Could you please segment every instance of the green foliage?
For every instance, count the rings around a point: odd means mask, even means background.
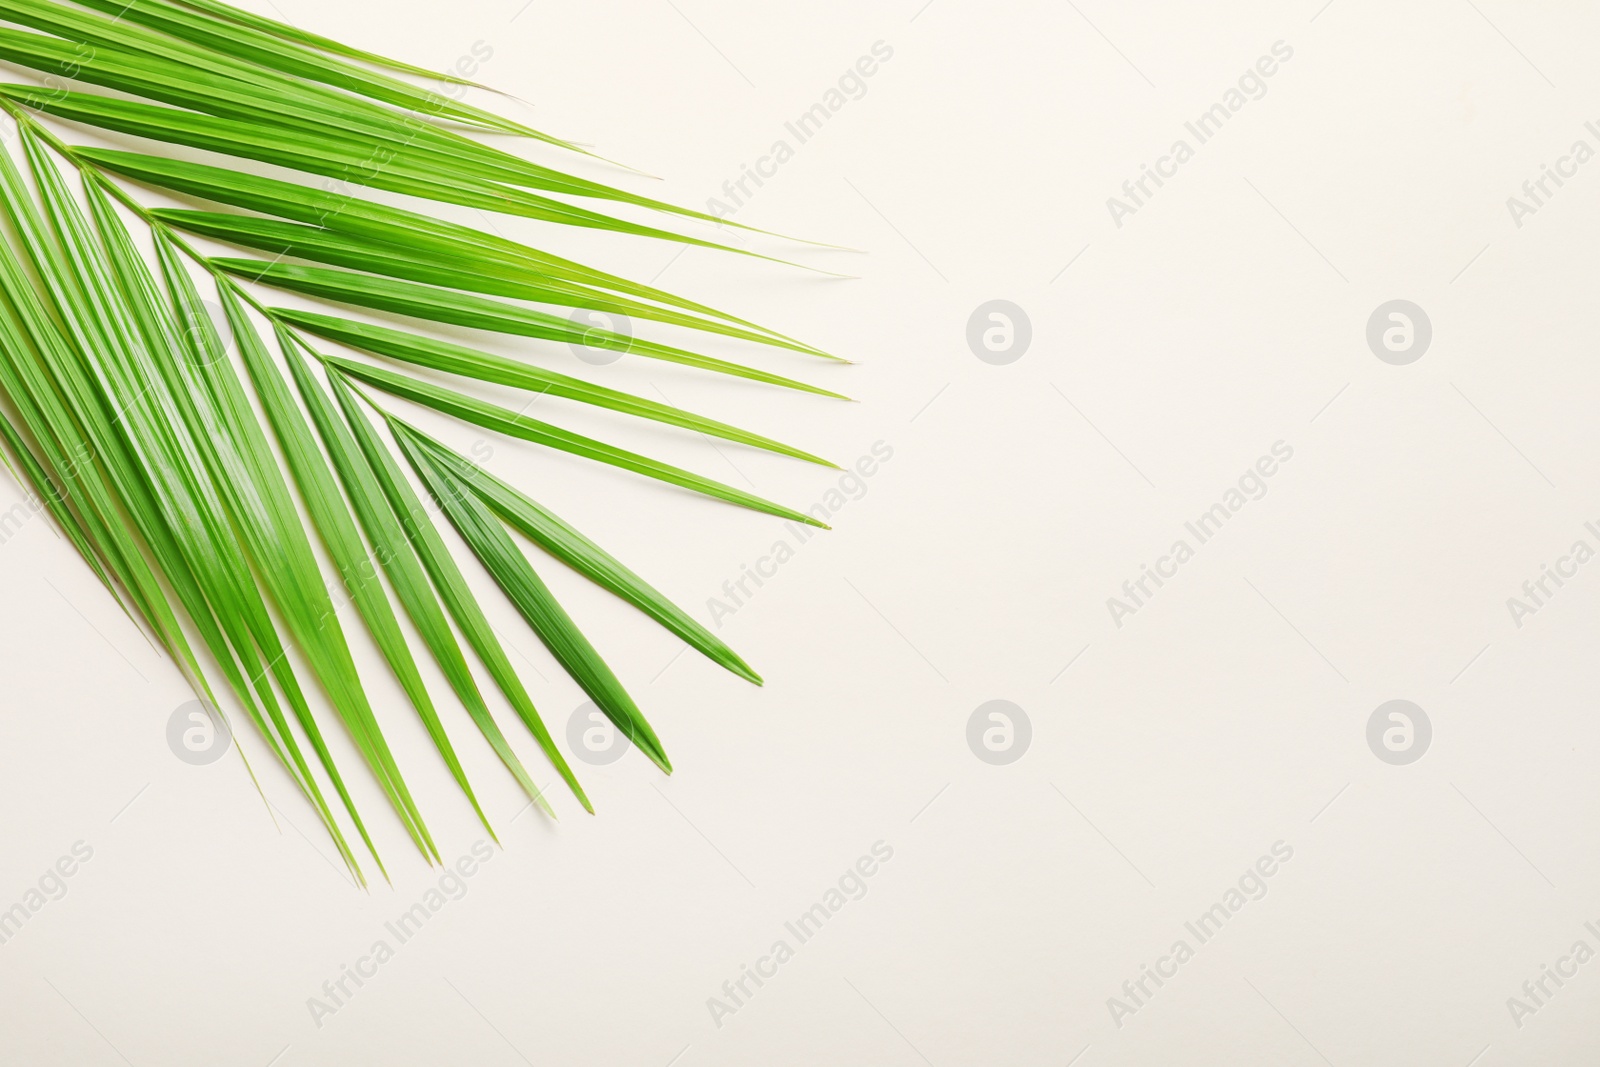
[[[819,359],[838,357],[717,309],[425,212],[429,201],[703,247],[726,246],[608,214],[609,204],[653,211],[669,221],[707,216],[567,173],[478,139],[484,133],[519,136],[543,152],[584,150],[459,99],[466,81],[374,55],[212,0],[0,0],[0,60],[44,83],[0,85],[0,104],[19,132],[0,152],[0,367],[0,454],[117,601],[167,652],[201,700],[217,710],[240,709],[319,817],[353,875],[365,881],[345,820],[384,869],[324,737],[319,690],[420,852],[434,862],[440,854],[383,732],[353,658],[339,609],[348,598],[467,801],[489,828],[394,607],[396,600],[478,732],[532,800],[554,813],[496,721],[469,652],[585,809],[593,811],[434,522],[441,512],[569,677],[665,772],[672,767],[646,716],[538,574],[515,536],[642,612],[716,663],[756,685],[762,680],[734,651],[593,541],[528,496],[387,410],[369,390],[497,432],[792,521],[821,525],[805,513],[441,384],[440,375],[545,395],[821,465],[827,460],[747,430],[524,361],[348,315],[353,310],[631,354],[833,398],[837,392],[676,345],[575,324],[566,315],[577,308]],[[268,306],[251,289],[267,285],[344,307],[342,314]],[[74,147],[44,121],[136,140],[138,149]],[[411,197],[420,211],[333,190],[326,182]],[[271,261],[206,254],[193,237],[271,254]],[[148,208],[125,183],[206,206]],[[311,176],[306,184],[251,173],[256,162]],[[197,276],[215,292],[225,323],[210,316]],[[207,152],[212,163],[170,156],[162,146]],[[313,537],[335,570],[325,575]],[[342,817],[323,795],[332,786]]]

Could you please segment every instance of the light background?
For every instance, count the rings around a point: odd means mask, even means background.
[[[316,1025],[307,1005],[435,883],[345,746],[340,751],[395,880],[364,895],[349,886],[306,810],[251,736],[244,744],[281,814],[275,827],[236,758],[192,768],[167,749],[165,726],[188,692],[43,521],[27,523],[1,549],[3,909],[80,839],[94,856],[0,953],[0,1063],[89,1065],[580,1064],[1333,1064],[1579,1064],[1597,1055],[1600,963],[1591,961],[1518,1027],[1506,1002],[1600,921],[1594,658],[1600,563],[1585,568],[1518,628],[1506,603],[1600,519],[1600,373],[1592,359],[1600,162],[1591,162],[1518,228],[1505,202],[1600,119],[1599,14],[1578,4],[1483,1],[1177,4],[634,0],[621,4],[273,0],[260,11],[433,67],[488,45],[482,78],[538,105],[510,112],[666,178],[657,183],[534,153],[655,195],[702,207],[881,40],[894,55],[737,213],[750,224],[870,250],[856,256],[759,241],[760,250],[863,276],[848,282],[711,252],[494,220],[506,231],[742,313],[862,362],[853,368],[764,359],[858,398],[848,406],[631,360],[597,369],[538,342],[503,349],[749,426],[850,464],[882,441],[893,459],[719,629],[768,679],[748,687],[572,577],[543,567],[655,723],[678,770],[667,780],[634,752],[604,768],[575,762],[600,815],[553,790],[559,824],[538,817],[454,707],[446,720],[506,846],[336,1014]],[[785,534],[781,523],[457,427],[452,442],[492,446],[491,466],[588,532],[696,614]],[[569,421],[801,507],[823,499],[838,474],[578,411]],[[1294,450],[1267,487],[1120,629],[1105,604],[1279,440]],[[391,683],[372,669],[383,721],[447,859],[466,854],[482,833]],[[1279,840],[1294,850],[1267,887],[1120,1027],[1107,1004]],[[1253,99],[1120,229],[1105,205],[1280,40],[1294,51]],[[894,858],[720,1027],[706,1006],[880,840]],[[538,704],[558,735],[581,697],[482,582]],[[1392,767],[1367,748],[1368,716],[1397,697],[1425,709],[1434,737],[1422,760]],[[1422,306],[1434,339],[1417,363],[1389,366],[1366,346],[1367,317],[1392,298]],[[968,718],[994,698],[1025,709],[1033,739],[1018,762],[992,767],[968,749]],[[1033,342],[1011,365],[980,362],[966,342],[969,315],[993,298],[1025,309]]]

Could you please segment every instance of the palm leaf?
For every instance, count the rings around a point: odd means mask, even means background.
[[[381,408],[387,441],[362,411],[356,382],[462,420],[793,522],[823,525],[813,517],[685,470],[386,366],[315,351],[314,336],[405,366],[552,396],[829,467],[816,455],[711,417],[427,335],[428,324],[446,324],[636,355],[815,395],[840,394],[737,361],[568,320],[546,309],[584,309],[764,350],[837,360],[819,348],[709,305],[421,211],[240,169],[259,162],[356,188],[771,259],[676,231],[670,224],[709,215],[573,174],[478,139],[484,133],[512,133],[544,151],[584,149],[406,78],[470,86],[456,73],[436,74],[209,0],[0,0],[0,62],[46,83],[0,85],[0,107],[17,122],[27,175],[4,148],[0,155],[0,420],[0,457],[121,607],[146,629],[208,706],[240,708],[321,822],[357,881],[364,881],[345,823],[387,872],[324,736],[320,692],[419,851],[435,862],[441,854],[384,735],[311,542],[320,539],[363,624],[471,808],[489,826],[390,598],[397,600],[473,724],[529,798],[554,814],[492,714],[456,630],[584,808],[592,809],[392,447],[570,679],[664,771],[671,765],[643,713],[510,536],[513,529],[599,587],[633,605],[716,663],[759,685],[760,678],[739,656],[643,579],[533,499]],[[258,284],[408,320],[412,327],[379,326],[345,314],[267,306],[249,288]],[[146,152],[70,145],[44,121],[83,125],[157,146]],[[233,209],[150,208],[123,181]],[[217,257],[178,234],[302,260],[303,264]],[[210,316],[193,271],[212,280],[226,325]],[[655,213],[653,225],[596,209],[609,204]],[[171,146],[202,150],[225,164],[170,158]],[[257,326],[264,321],[277,344],[274,358]]]

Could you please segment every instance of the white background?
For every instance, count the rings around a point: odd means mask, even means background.
[[[165,724],[189,693],[42,520],[0,547],[5,716],[0,717],[1,909],[80,840],[94,857],[0,952],[0,1062],[20,1064],[887,1064],[1578,1064],[1596,1056],[1600,962],[1591,962],[1518,1027],[1506,1002],[1600,921],[1594,660],[1600,564],[1584,569],[1518,628],[1506,603],[1600,519],[1600,376],[1593,359],[1597,162],[1516,227],[1505,202],[1600,119],[1599,16],[1572,3],[1055,4],[961,0],[753,5],[701,0],[274,3],[262,12],[433,67],[488,45],[482,78],[538,105],[510,113],[666,178],[658,183],[531,148],[533,157],[699,207],[882,40],[894,55],[738,213],[749,224],[869,250],[852,256],[762,240],[754,248],[863,277],[847,282],[708,251],[494,219],[503,231],[735,311],[861,362],[846,368],[705,343],[853,395],[848,405],[633,360],[590,369],[559,345],[509,344],[500,349],[726,419],[851,464],[882,441],[894,457],[719,630],[768,680],[756,690],[552,564],[541,567],[651,717],[677,767],[669,780],[636,754],[580,772],[599,815],[553,789],[559,824],[533,813],[454,704],[445,717],[505,847],[347,1003],[317,1025],[307,1005],[435,883],[346,744],[339,752],[395,881],[357,892],[290,785],[251,736],[243,744],[279,813],[275,825],[236,758],[192,768],[168,751]],[[589,533],[695,613],[785,534],[780,522],[497,439],[489,465]],[[546,413],[802,508],[822,499],[838,474],[550,403]],[[367,653],[381,718],[447,859],[483,836],[410,711]],[[1280,440],[1294,456],[1139,612],[1116,627],[1105,603]],[[1294,51],[1253,99],[1120,229],[1105,205],[1280,40]],[[1294,854],[1218,935],[1119,1027],[1108,1004],[1280,840]],[[880,840],[894,857],[720,1027],[707,1005]],[[551,729],[561,737],[581,695],[478,573],[474,577]],[[1397,697],[1426,710],[1434,739],[1420,762],[1391,767],[1367,748],[1368,716]],[[980,762],[965,739],[971,713],[991,699],[1013,700],[1032,721],[1031,747],[1007,767]],[[1427,311],[1434,340],[1417,363],[1382,363],[1364,339],[1372,310],[1399,297]],[[1026,310],[1033,343],[1014,364],[982,363],[965,342],[969,315],[996,297]],[[553,776],[525,733],[513,740],[542,781]],[[482,436],[436,422],[464,449]]]

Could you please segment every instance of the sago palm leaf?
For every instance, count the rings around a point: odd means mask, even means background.
[[[646,398],[523,361],[356,316],[362,311],[639,356],[835,399],[840,393],[760,366],[568,321],[570,309],[625,316],[778,358],[841,361],[817,347],[713,307],[428,213],[429,201],[770,259],[671,228],[712,217],[572,174],[478,139],[484,133],[516,135],[543,152],[584,149],[457,98],[470,81],[389,59],[210,0],[0,0],[0,61],[40,83],[0,85],[0,104],[20,134],[0,156],[0,361],[0,456],[124,610],[151,633],[208,708],[241,710],[321,821],[356,879],[365,880],[345,822],[385,870],[324,735],[323,697],[422,855],[436,862],[440,853],[384,733],[344,631],[346,598],[467,801],[493,835],[399,617],[408,619],[473,725],[531,800],[555,814],[492,712],[486,693],[502,696],[584,809],[593,810],[437,528],[441,513],[568,676],[664,772],[672,767],[646,715],[546,584],[513,535],[644,613],[708,658],[756,685],[761,677],[727,645],[574,526],[382,406],[379,395],[792,522],[823,525],[811,515],[420,376],[418,369],[476,385],[521,390],[829,467],[808,450]],[[251,289],[259,284],[343,307],[341,313],[272,306]],[[45,121],[92,127],[127,147],[79,147]],[[275,256],[272,261],[211,254],[192,241],[218,242]],[[323,180],[322,186],[256,174],[242,165],[265,164]],[[348,189],[400,194],[419,207],[377,203]],[[656,212],[659,226],[612,214],[611,208]],[[126,181],[186,204],[148,204]],[[163,145],[207,152],[211,161],[171,158]],[[320,567],[313,538],[326,550],[336,583]],[[223,311],[222,324],[207,311],[206,285]],[[494,684],[481,689],[467,650]]]

